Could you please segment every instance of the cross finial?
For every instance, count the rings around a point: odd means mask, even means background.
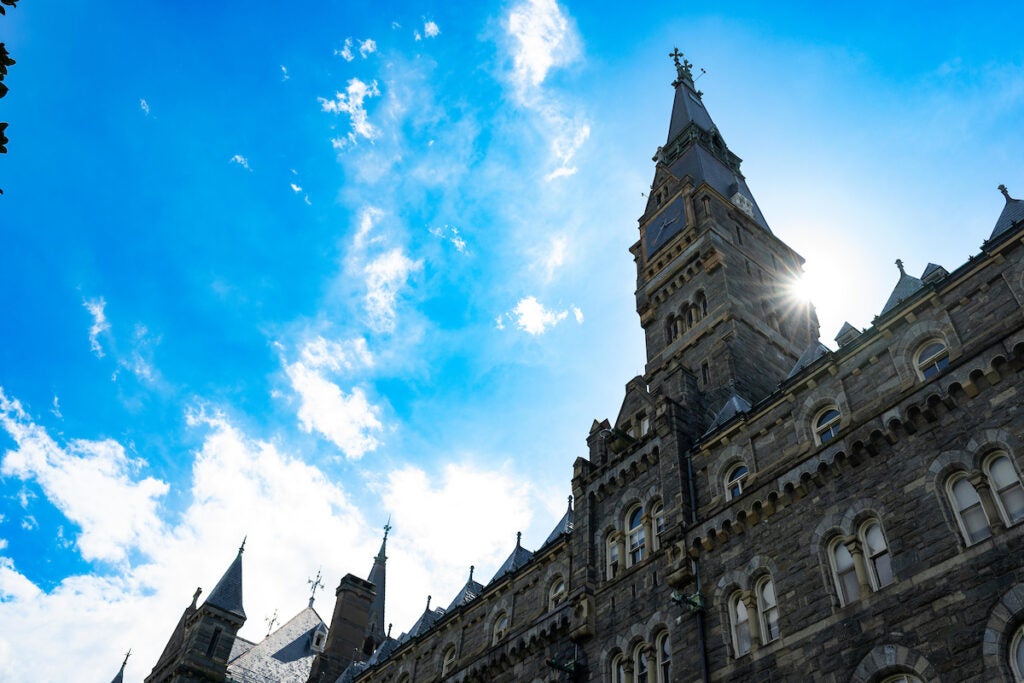
[[[675,66],[678,67],[680,66],[680,58],[684,55],[678,49],[677,47],[674,47],[673,52],[669,53],[669,57],[673,58]]]
[[[675,88],[682,83],[689,82],[692,87],[693,84],[692,73],[691,69],[692,65],[689,61],[684,58],[680,60],[683,55],[676,47],[669,55],[673,59],[677,72],[677,78],[672,84]]]
[[[272,615],[264,620],[268,627],[266,637],[268,637],[272,631],[275,624],[278,620],[278,611],[279,610],[275,609]]]
[[[243,540],[238,550],[239,555],[240,555],[244,552],[246,540],[247,540],[247,535],[243,537]]]
[[[315,579],[307,579],[307,583],[311,585],[311,592],[309,600],[309,607],[312,607],[315,599],[315,594],[318,588],[325,587],[321,580],[322,576],[319,568]]]
[[[202,591],[201,587],[197,587],[197,588],[193,596],[192,605],[192,607],[195,607],[198,599],[202,592]]]
[[[388,535],[389,531],[392,530],[392,526],[390,524],[390,514],[384,528],[384,539],[386,542]]]
[[[130,649],[126,652],[125,657],[122,664],[122,670],[125,668],[127,661],[131,654],[131,649],[129,648]]]
[[[905,274],[904,265],[901,259],[897,259],[895,262],[901,274],[901,275]]]

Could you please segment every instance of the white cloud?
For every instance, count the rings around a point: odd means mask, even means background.
[[[302,187],[301,187],[294,183],[290,183],[290,186],[293,191],[293,192],[298,193],[302,191]]]
[[[370,206],[362,209],[359,215],[359,226],[353,240],[353,247],[357,250],[362,250],[369,244],[376,242],[381,238],[368,239],[369,236],[379,219],[383,216],[383,212],[378,208]]]
[[[536,336],[544,333],[559,323],[567,317],[568,311],[555,311],[548,309],[533,296],[527,296],[519,301],[511,313],[515,320],[518,328],[532,335]]]
[[[437,36],[440,34],[440,30],[437,24],[433,21],[426,21],[424,25],[423,35],[428,38],[432,38]]]
[[[285,619],[306,606],[306,581],[322,563],[328,585],[349,571],[365,576],[379,541],[340,487],[318,470],[278,450],[273,444],[249,439],[222,416],[194,410],[188,417],[193,430],[206,432],[192,465],[192,479],[181,493],[187,504],[174,523],[155,527],[137,540],[141,551],[109,571],[66,577],[55,588],[44,591],[18,570],[12,558],[0,557],[0,680],[78,681],[82,670],[115,672],[125,649],[134,648],[125,674],[132,680],[141,680],[156,661],[183,608],[189,604],[195,585],[203,585],[207,594],[229,564],[243,535],[249,534],[245,555],[245,608],[250,617],[240,635],[254,640],[263,636],[264,620],[277,606]],[[118,528],[138,517],[130,499],[111,494],[104,505],[127,519],[108,522]],[[97,483],[102,491],[122,490],[123,472],[99,471],[96,479],[83,482],[82,489]],[[22,655],[40,642],[61,642],[62,657],[30,658]],[[322,594],[316,606],[323,613],[332,610],[333,598]],[[107,442],[76,442],[81,449],[111,448]],[[33,426],[31,439],[50,438]],[[22,418],[10,418],[0,429],[10,428],[10,419],[22,425]],[[323,538],[333,539],[326,547]]]
[[[452,244],[455,249],[460,253],[467,254],[467,245],[464,239],[461,235],[457,227],[446,225],[442,227],[430,228],[429,230],[430,234]]]
[[[501,314],[496,317],[495,322],[496,329],[501,330],[505,330],[504,318],[504,314]]]
[[[95,355],[99,358],[105,357],[104,351],[99,341],[99,336],[110,330],[110,325],[105,315],[105,307],[106,303],[103,297],[85,300],[83,304],[93,318],[93,322],[90,327],[89,334],[90,347]]]
[[[233,163],[238,165],[247,170],[251,171],[248,160],[243,156],[239,154],[235,154],[229,161],[229,163]]]
[[[53,397],[51,412],[53,415],[59,419],[64,419],[60,409],[59,397],[55,394]],[[2,522],[2,516],[0,516],[0,522]]]
[[[511,53],[513,64],[511,80],[517,99],[521,105],[537,114],[540,127],[549,141],[550,153],[558,165],[544,177],[549,181],[575,174],[577,170],[572,161],[578,151],[589,137],[591,127],[581,116],[563,113],[569,108],[543,87],[544,83],[552,69],[569,65],[577,60],[580,54],[580,39],[570,20],[554,0],[525,0],[510,10],[507,22],[507,33],[512,40]]]
[[[568,253],[568,238],[564,235],[553,235],[545,248],[534,252],[534,267],[538,267],[544,274],[545,280],[549,281],[552,280],[557,271],[565,264]]]
[[[0,389],[0,425],[16,443],[16,449],[7,452],[0,463],[0,474],[36,481],[50,501],[70,520],[82,528],[76,543],[83,557],[88,560],[122,561],[133,548],[149,549],[164,529],[158,515],[158,501],[168,490],[167,484],[152,477],[137,481],[132,478],[142,465],[141,461],[128,458],[122,446],[113,440],[92,441],[74,440],[62,449],[46,432],[31,421],[18,401],[10,399]]]
[[[282,73],[282,81],[286,81],[290,79],[290,76],[287,69],[284,65],[280,65],[280,69]]]
[[[299,395],[301,403],[298,415],[302,429],[308,433],[316,431],[333,443],[351,460],[358,460],[366,453],[378,447],[379,441],[373,434],[381,431],[382,425],[378,417],[379,409],[368,401],[362,388],[354,387],[348,395],[336,384],[327,379],[323,374],[301,362],[295,362],[285,368],[293,389]]]
[[[351,130],[346,137],[332,139],[332,144],[335,149],[340,149],[346,145],[355,143],[359,137],[372,141],[377,137],[377,130],[369,121],[364,105],[365,99],[381,95],[376,80],[368,84],[357,78],[353,78],[348,81],[345,93],[337,92],[333,100],[318,98],[322,111],[337,114],[345,113],[349,115],[351,124]]]
[[[325,369],[335,372],[373,366],[374,360],[367,346],[365,339],[360,338],[340,342],[326,339],[322,336],[318,335],[305,344],[300,353],[300,357],[303,363],[309,367],[317,370]]]
[[[145,99],[140,99],[140,109],[148,116],[150,113],[150,107]]]
[[[393,248],[369,262],[364,269],[367,291],[365,298],[365,309],[369,317],[370,326],[377,332],[392,332],[395,326],[395,307],[398,294],[405,285],[410,274],[419,271],[422,267],[422,261],[414,261],[407,257],[402,248]]]
[[[572,310],[575,319],[578,324],[582,324],[584,322],[584,318],[583,311],[578,307],[573,306],[571,310]]]
[[[359,54],[365,59],[371,54],[377,51],[377,43],[372,39],[367,39],[359,42]]]
[[[334,56],[340,56],[347,61],[351,62],[354,58],[354,54],[352,52],[352,48],[353,42],[351,38],[346,38],[343,47],[339,50],[334,51]]]

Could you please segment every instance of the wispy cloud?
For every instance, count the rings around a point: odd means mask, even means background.
[[[539,269],[543,274],[545,281],[551,281],[559,269],[565,264],[569,251],[569,244],[567,236],[558,234],[551,236],[548,242],[532,250],[533,267]]]
[[[377,51],[377,43],[372,39],[367,39],[359,42],[359,54],[365,59],[371,54]]]
[[[339,56],[349,62],[353,61],[354,57],[352,50],[353,42],[351,38],[346,38],[342,48],[334,51],[334,56]]]
[[[287,69],[284,65],[280,65],[280,69],[282,73],[282,81],[286,81],[290,79],[290,76]]]
[[[433,21],[426,21],[424,25],[423,34],[425,37],[430,38],[436,37],[440,34],[440,30],[437,24]]]
[[[547,308],[532,295],[521,298],[510,312],[499,315],[495,322],[498,330],[504,330],[506,319],[514,323],[517,328],[533,336],[538,336],[543,334],[566,319],[571,311],[567,310],[557,310]],[[576,321],[582,325],[583,319],[583,311],[574,305],[571,310]]]
[[[55,394],[53,398],[51,410],[52,414],[59,419],[64,419],[60,409],[60,404],[58,396]],[[0,518],[0,522],[2,522],[2,518]]]
[[[243,156],[239,154],[235,154],[229,161],[229,163],[234,163],[251,172],[251,168],[247,159]]]
[[[149,105],[145,99],[140,99],[140,108],[144,113],[147,117],[150,113],[150,109]]]
[[[99,297],[92,299],[88,299],[83,302],[84,306],[92,316],[92,324],[89,330],[89,338],[90,346],[93,352],[98,358],[102,358],[105,354],[98,337],[110,330],[110,325],[105,315],[105,309],[106,303],[104,297]]]
[[[365,59],[377,51],[377,44],[375,40],[369,38],[362,40],[356,40],[349,37],[344,40],[342,48],[334,50],[334,55],[339,56],[349,62],[355,59],[356,54],[353,50],[354,48],[358,52],[359,56]]]
[[[451,226],[446,224],[442,227],[429,228],[430,234],[444,241],[449,243],[460,253],[464,254],[468,253],[467,249],[467,245],[465,241],[457,227]]]
[[[395,327],[395,311],[398,294],[406,285],[409,275],[422,269],[422,260],[415,261],[406,256],[402,248],[398,247],[390,250],[370,261],[364,268],[367,290],[364,303],[371,328],[378,332],[393,332]]]
[[[512,41],[511,52],[513,66],[510,78],[516,98],[522,106],[538,114],[543,133],[548,137],[550,150],[557,166],[544,177],[548,181],[573,175],[577,169],[571,164],[577,152],[589,137],[590,131],[589,123],[581,116],[566,114],[567,107],[543,85],[551,70],[574,63],[580,57],[580,39],[570,20],[554,0],[524,0],[510,10],[507,20],[507,33]]]
[[[290,187],[294,193],[298,193],[302,192],[302,187],[298,185],[295,183],[289,183]]]
[[[335,114],[348,114],[351,124],[351,130],[345,137],[332,139],[332,144],[336,149],[340,149],[349,144],[354,144],[359,137],[371,141],[377,136],[377,129],[369,122],[364,103],[366,99],[379,96],[380,92],[376,80],[368,84],[357,78],[353,78],[348,81],[345,93],[337,92],[333,100],[318,98],[322,111]]]

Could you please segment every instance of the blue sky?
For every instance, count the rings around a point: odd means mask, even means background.
[[[366,574],[390,514],[388,616],[397,634],[412,624],[429,595],[447,605],[473,564],[489,578],[523,531],[525,546],[538,547],[564,510],[572,468],[593,418],[615,418],[625,383],[644,368],[643,340],[633,303],[635,272],[629,252],[671,108],[672,46],[708,72],[697,83],[773,230],[803,255],[827,345],[845,320],[868,327],[897,280],[896,257],[915,275],[932,261],[953,269],[978,250],[1001,210],[1000,182],[1024,196],[1024,49],[1016,32],[1024,9],[996,3],[964,13],[962,4],[930,3],[838,9],[809,3],[713,6],[518,0],[500,3],[248,3],[243,7],[187,3],[23,3],[0,19],[0,35],[15,59],[0,108],[11,141],[0,165],[0,287],[5,293],[0,369],[0,679],[67,680],[70,670],[114,671],[130,646],[129,678],[145,677],[196,585],[211,588],[246,533],[246,637],[258,638],[274,610],[287,617],[305,606],[307,579],[322,567],[329,588],[346,572]],[[26,659],[56,637],[68,656]]]

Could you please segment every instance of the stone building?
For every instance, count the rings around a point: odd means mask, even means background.
[[[682,681],[1024,681],[1024,392],[1024,203],[1003,190],[1003,209],[979,252],[951,271],[931,263],[917,279],[900,267],[893,291],[868,330],[843,325],[833,352],[820,343],[814,308],[793,298],[787,286],[802,271],[802,257],[774,235],[693,82],[690,65],[676,52],[675,96],[666,144],[657,151],[651,191],[632,252],[637,268],[636,303],[648,350],[644,376],[629,380],[617,419],[595,421],[586,439],[589,453],[575,461],[569,510],[544,544],[532,553],[517,543],[503,566],[486,585],[470,579],[446,608],[426,607],[419,620],[398,639],[383,632],[384,546],[367,581],[347,575],[338,587],[331,629],[317,648],[309,638],[310,680],[409,683],[416,681],[607,681],[615,683]],[[149,680],[233,680],[231,644],[217,644],[216,629],[230,640],[244,614],[218,585],[201,607],[192,602]],[[173,663],[189,662],[195,672],[167,677]]]

